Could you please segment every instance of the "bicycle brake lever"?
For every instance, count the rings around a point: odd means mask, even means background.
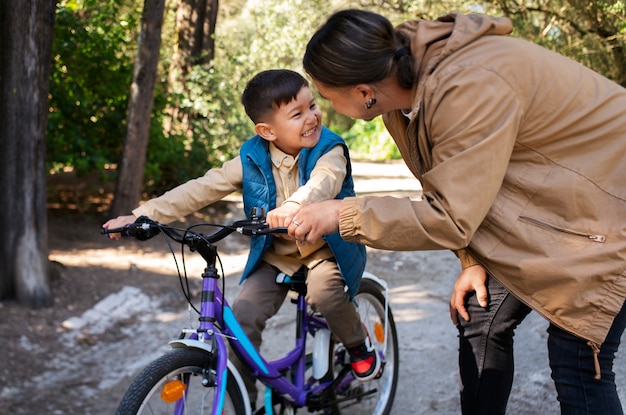
[[[282,227],[270,228],[266,226],[262,228],[246,226],[241,226],[236,228],[236,231],[244,235],[264,235],[276,233],[285,234],[287,233],[287,227]]]
[[[260,230],[255,234],[257,234],[261,235],[274,234],[285,234],[289,231],[287,231],[288,227],[276,227],[274,228],[268,228]]]

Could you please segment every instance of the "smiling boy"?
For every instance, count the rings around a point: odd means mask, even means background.
[[[224,163],[222,167],[209,170],[204,176],[183,184],[133,210],[133,214],[113,219],[104,224],[104,228],[124,226],[143,214],[164,224],[208,206],[236,190],[242,190],[246,215],[255,207],[263,207],[267,213],[267,222],[272,227],[299,226],[292,219],[301,207],[315,202],[355,195],[347,146],[341,137],[322,126],[322,116],[307,82],[300,74],[287,70],[269,70],[257,74],[247,85],[242,95],[242,102],[249,117],[254,122],[256,135],[242,145],[239,156]],[[350,352],[353,372],[358,379],[365,381],[374,378],[380,370],[380,361],[361,322],[352,298],[357,292],[365,265],[365,249],[363,245],[346,242],[335,233],[314,244],[302,245],[287,236],[253,236],[248,260],[241,279],[243,285],[233,305],[233,310],[246,334],[258,350],[261,344],[266,321],[278,311],[287,294],[287,286],[274,283],[280,272],[290,275],[300,270],[307,271],[307,302],[327,319],[332,332]],[[234,356],[233,360],[244,377],[252,402],[256,399],[255,379],[245,372],[242,363]]]

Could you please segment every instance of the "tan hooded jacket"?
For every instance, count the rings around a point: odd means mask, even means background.
[[[591,342],[592,348],[602,343],[626,296],[626,89],[575,62],[529,42],[506,36],[512,29],[509,19],[484,16],[450,14],[437,21],[410,21],[397,27],[409,37],[418,72],[411,122],[399,111],[386,114],[384,120],[411,171],[421,180],[424,191],[423,201],[386,197],[361,197],[344,199],[340,213],[340,230],[343,238],[379,248],[397,250],[466,249],[516,296],[559,327]]]

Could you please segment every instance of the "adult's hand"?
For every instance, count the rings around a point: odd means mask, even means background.
[[[339,212],[342,201],[333,199],[312,204],[302,207],[295,216],[288,228],[289,235],[293,237],[300,243],[316,243],[322,236],[339,231]]]
[[[465,301],[468,296],[475,292],[480,306],[487,307],[488,303],[488,294],[486,285],[487,275],[483,267],[479,265],[474,265],[463,270],[455,282],[450,301],[450,316],[453,323],[458,325],[458,316],[467,321],[470,321],[470,316],[466,308]]]

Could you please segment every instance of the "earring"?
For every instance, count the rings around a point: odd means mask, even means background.
[[[371,98],[365,103],[365,107],[368,109],[371,109],[373,105],[375,105],[377,101],[375,98]]]

